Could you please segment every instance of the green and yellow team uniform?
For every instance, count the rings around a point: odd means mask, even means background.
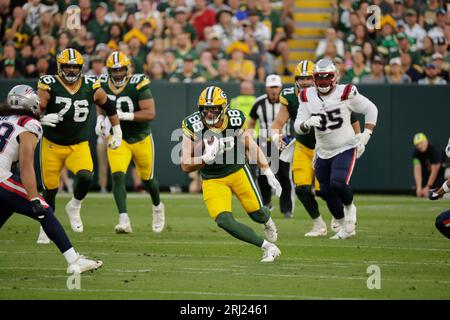
[[[315,142],[316,144],[314,130],[311,130],[309,134],[303,135],[295,134],[296,142],[292,166],[294,182],[296,186],[308,185],[312,185],[315,180],[315,189],[319,191],[319,184],[315,177],[314,169],[312,164],[314,156]],[[282,90],[280,97],[281,104],[287,108],[290,118],[295,122],[299,105],[298,96],[295,87],[290,87]]]
[[[203,198],[207,207],[210,216],[214,219],[222,212],[232,212],[232,193],[236,195],[247,213],[255,212],[261,209],[263,205],[259,194],[246,163],[245,156],[245,149],[240,140],[240,136],[247,130],[247,124],[245,115],[242,111],[234,109],[228,109],[224,117],[222,126],[219,128],[208,128],[203,122],[200,112],[198,111],[185,118],[182,122],[182,127],[184,135],[195,142],[211,134],[215,135],[227,145],[227,141],[234,140],[234,146],[232,150],[224,152],[222,161],[217,161],[211,165],[206,165],[200,169],[200,174],[203,179]]]
[[[132,159],[135,164],[139,175],[142,180],[149,180],[153,178],[154,170],[154,153],[150,122],[124,121],[120,123],[123,136],[121,145],[115,150],[108,148],[108,159],[112,174],[119,172],[126,173]],[[102,87],[108,95],[109,99],[116,103],[116,107],[118,111],[133,113],[140,110],[139,105],[139,101],[153,98],[150,86],[150,81],[144,74],[134,74],[123,87],[115,88],[110,82],[107,75],[100,77],[100,82]]]
[[[45,114],[54,113],[58,113],[61,117],[63,121],[58,122],[55,127],[44,126],[43,131],[43,138],[41,144],[41,163],[43,183],[46,189],[55,189],[59,187],[60,175],[64,165],[75,174],[81,170],[93,171],[93,164],[88,141],[96,116],[96,107],[94,103],[94,93],[96,89],[100,88],[100,84],[97,80],[95,76],[83,76],[78,80],[77,85],[73,91],[69,89],[58,75],[47,75],[41,77],[38,82],[38,89],[46,91],[50,94],[50,99],[45,109]]]

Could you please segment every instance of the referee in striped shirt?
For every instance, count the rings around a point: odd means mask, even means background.
[[[276,146],[272,146],[270,142],[270,130],[273,122],[280,109],[280,102],[279,98],[282,88],[281,78],[277,75],[273,74],[267,76],[265,84],[266,93],[260,96],[256,99],[250,112],[249,129],[254,129],[257,121],[259,121],[259,131],[258,144],[268,157],[269,161],[278,161],[278,172],[274,171],[282,187],[282,193],[280,199],[280,211],[287,217],[292,216],[293,205],[291,196],[292,186],[290,175],[290,163],[283,162],[279,158],[279,152]],[[257,181],[260,189],[263,203],[269,210],[273,209],[271,202],[272,191],[265,175],[258,175]],[[285,136],[289,136],[289,123],[282,130]],[[271,154],[271,150],[276,153],[278,154]]]

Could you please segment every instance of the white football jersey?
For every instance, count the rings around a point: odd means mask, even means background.
[[[4,181],[12,175],[11,168],[13,164],[19,160],[19,141],[18,136],[22,133],[27,131],[35,134],[40,139],[42,135],[42,128],[40,122],[37,120],[27,116],[14,116],[4,116],[0,117],[0,182]]]
[[[376,107],[369,99],[358,93],[357,88],[353,85],[350,84],[346,85],[337,85],[331,93],[327,95],[319,95],[316,87],[311,87],[303,90],[299,95],[299,107],[294,127],[299,134],[305,133],[300,130],[300,124],[307,120],[312,116],[321,116],[321,126],[314,128],[316,140],[316,152],[319,157],[323,159],[328,159],[336,155],[345,151],[356,147],[359,141],[354,132],[351,122],[351,112],[361,113],[365,115],[365,123],[376,124],[378,112]]]

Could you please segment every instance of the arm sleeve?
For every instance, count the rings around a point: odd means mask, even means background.
[[[24,128],[25,130],[34,134],[37,136],[38,140],[40,140],[42,136],[42,127],[39,121],[34,119],[33,119],[25,123]]]
[[[301,130],[300,125],[305,121],[311,117],[311,115],[307,107],[305,106],[302,107],[300,103],[300,105],[298,109],[297,116],[294,125],[294,130],[299,134],[306,134],[309,132],[305,132]]]
[[[352,124],[356,122],[358,122],[358,118],[353,111],[351,114],[351,122]]]
[[[352,111],[366,115],[365,116],[365,123],[376,125],[377,121],[378,111],[377,107],[369,99],[362,95],[358,93],[357,87],[353,85],[349,96],[350,108]]]

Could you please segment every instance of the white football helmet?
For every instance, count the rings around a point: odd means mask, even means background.
[[[7,96],[7,103],[10,109],[31,111],[34,115],[39,115],[40,102],[40,98],[33,89],[33,88],[27,85],[17,85],[10,90]]]
[[[338,79],[338,71],[336,67],[332,61],[328,59],[321,59],[315,64],[313,72],[313,76],[315,85],[320,93],[325,94],[330,93],[336,84]]]

